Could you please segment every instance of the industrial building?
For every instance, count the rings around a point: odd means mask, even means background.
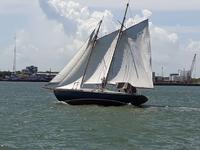
[[[186,70],[185,69],[179,70],[178,69],[178,73],[172,73],[168,76],[170,77],[164,77],[163,75],[161,76],[155,76],[155,73],[153,73],[153,80],[155,84],[196,84],[195,80],[194,82],[192,78],[192,77],[196,61],[197,54],[194,54],[194,55],[190,69]]]

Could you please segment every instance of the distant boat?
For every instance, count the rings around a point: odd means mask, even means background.
[[[139,106],[147,101],[147,97],[142,95],[138,95],[136,89],[141,88],[153,88],[151,62],[151,52],[148,19],[143,21],[128,28],[124,29],[124,24],[129,4],[127,4],[125,14],[120,29],[102,37],[98,38],[98,34],[102,23],[102,19],[99,23],[98,27],[91,33],[90,37],[83,48],[79,50],[75,56],[63,70],[54,78],[50,82],[46,87],[48,88],[53,87],[54,94],[59,101],[63,101],[71,105],[94,104],[108,106],[112,105],[116,106],[131,103],[132,105]]]

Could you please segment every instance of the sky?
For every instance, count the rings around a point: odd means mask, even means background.
[[[17,70],[21,70],[27,66],[32,65],[38,66],[40,71],[45,71],[51,69],[53,71],[60,71],[69,61],[87,39],[90,33],[96,26],[99,20],[104,16],[104,19],[100,35],[101,36],[113,31],[119,27],[118,21],[121,21],[123,16],[125,7],[127,0],[121,0],[116,2],[116,0],[30,0],[0,0],[0,70],[12,70],[14,42],[15,33],[17,37]],[[162,69],[166,76],[170,73],[176,73],[181,69],[189,70],[190,68],[194,54],[197,53],[197,59],[193,77],[200,77],[200,0],[176,0],[178,1],[170,0],[165,1],[159,0],[130,0],[130,8],[128,12],[126,24],[127,26],[131,23],[135,23],[147,18],[149,19],[150,23],[151,45],[153,65],[153,71],[155,71],[157,75],[161,75]]]

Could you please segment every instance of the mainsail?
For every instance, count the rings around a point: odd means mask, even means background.
[[[127,82],[136,87],[145,88],[153,88],[152,77],[151,62],[151,58],[150,39],[148,27],[148,20],[145,20],[140,23],[133,26],[123,31],[117,47],[115,48],[118,36],[118,31],[112,33],[98,40],[96,47],[92,51],[92,56],[90,64],[87,71],[86,77],[85,84],[101,84],[103,78],[108,78],[108,84],[115,84],[119,82]],[[111,63],[112,57],[114,57],[112,64]],[[107,71],[110,66],[110,72]],[[113,55],[115,49],[115,55]]]
[[[133,86],[141,88],[153,88],[152,76],[151,61],[151,56],[150,39],[148,27],[148,20],[145,20],[123,31],[121,38],[117,47],[116,50],[109,74],[108,72],[108,83],[113,84],[115,84],[119,82],[125,82],[129,83]]]

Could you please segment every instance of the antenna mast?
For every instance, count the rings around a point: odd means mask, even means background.
[[[16,42],[17,38],[15,34],[14,40],[15,39],[14,51],[13,64],[13,74],[16,74]]]

